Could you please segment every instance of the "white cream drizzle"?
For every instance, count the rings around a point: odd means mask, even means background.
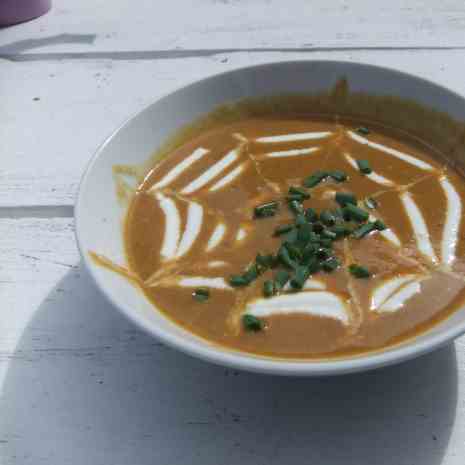
[[[312,148],[296,149],[265,153],[264,156],[266,158],[276,158],[293,157],[305,155],[318,151],[320,149],[317,147],[310,147]]]
[[[165,196],[158,191],[155,195],[164,214],[165,218],[166,227],[160,254],[166,259],[174,258],[179,241],[181,226],[181,219],[175,203],[171,198]]]
[[[411,274],[400,276],[387,281],[376,288],[372,295],[370,307],[370,310],[378,312],[393,312],[402,308],[409,299],[421,291],[421,281],[425,279],[425,276]]]
[[[200,232],[202,226],[203,216],[203,207],[199,204],[195,202],[189,202],[186,227],[180,243],[178,250],[176,254],[176,259],[188,252]]]
[[[206,149],[201,147],[198,148],[190,155],[178,164],[171,170],[157,183],[152,186],[148,191],[149,193],[162,188],[166,187],[167,185],[178,177],[188,168],[194,163],[199,160],[210,151]]]
[[[218,289],[232,289],[226,282],[224,278],[218,277],[213,278],[209,277],[191,276],[193,277],[183,277],[179,278],[177,284],[183,287],[206,287]]]
[[[222,267],[227,265],[227,262],[219,260],[215,260],[213,261],[212,261],[207,264],[208,268],[217,268]]]
[[[403,192],[400,197],[411,223],[415,236],[418,249],[434,263],[438,263],[438,260],[432,245],[427,227],[425,221],[421,212],[413,198],[409,192]]]
[[[263,143],[273,143],[286,142],[308,140],[321,139],[329,136],[333,133],[329,131],[325,131],[323,132],[311,132],[297,133],[281,135],[260,137],[255,140],[256,142]]]
[[[378,233],[381,235],[390,242],[396,246],[399,247],[401,246],[401,242],[399,238],[391,229],[388,228]],[[379,219],[370,213],[369,220],[369,221],[373,222]]]
[[[201,188],[210,181],[222,172],[226,168],[238,158],[239,154],[239,149],[236,148],[227,153],[225,156],[213,165],[206,171],[197,178],[190,183],[183,189],[181,191],[182,194],[189,194]]]
[[[226,231],[226,227],[223,223],[219,223],[214,230],[212,234],[209,239],[207,246],[206,251],[210,251],[217,247],[223,238]]]
[[[378,143],[372,142],[365,138],[357,134],[352,131],[347,131],[347,134],[354,140],[359,143],[384,152],[394,156],[423,170],[431,171],[434,170],[433,166],[408,154],[401,152],[397,150]]]
[[[245,168],[247,164],[248,163],[241,163],[243,164],[239,165],[231,171],[221,179],[212,186],[210,187],[209,191],[212,192],[221,189],[221,188],[226,186],[236,178],[240,175]]]
[[[443,188],[447,201],[447,208],[446,219],[443,232],[441,253],[442,262],[447,265],[451,265],[456,257],[456,250],[460,228],[462,209],[462,203],[459,195],[454,187],[444,175],[439,181],[442,188]]]
[[[377,173],[373,171],[369,174],[365,174],[364,176],[376,183],[380,184],[384,186],[391,187],[395,185],[396,184],[392,181]],[[344,152],[344,156],[346,160],[354,169],[358,170],[358,166],[356,160],[349,154]]]
[[[282,314],[288,314],[297,313],[336,319],[347,325],[349,321],[349,318],[345,302],[338,296],[331,292],[319,291],[308,291],[306,292],[284,294],[268,299],[258,299],[247,304],[245,309],[245,313],[260,317]]]

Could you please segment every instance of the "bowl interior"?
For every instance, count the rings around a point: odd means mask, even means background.
[[[378,353],[342,360],[306,362],[271,359],[236,352],[210,344],[177,326],[157,311],[141,292],[122,277],[95,264],[89,257],[90,250],[103,254],[118,263],[125,263],[121,228],[124,211],[116,199],[112,167],[119,164],[142,164],[173,132],[221,104],[246,98],[291,93],[316,93],[330,90],[342,76],[347,78],[351,91],[413,99],[419,103],[448,114],[459,121],[465,121],[465,99],[433,83],[392,70],[360,64],[324,61],[318,62],[301,61],[277,63],[242,69],[214,76],[183,88],[157,101],[129,120],[102,145],[90,163],[81,183],[76,210],[76,230],[79,246],[84,262],[97,284],[114,305],[137,324],[163,341],[186,352],[219,364],[255,371],[289,375],[322,375],[344,373],[369,369],[393,363],[419,355],[451,340],[465,331],[465,311],[461,310],[429,332],[400,346]]]

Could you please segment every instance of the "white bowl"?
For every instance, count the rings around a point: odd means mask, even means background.
[[[245,98],[288,93],[305,93],[329,90],[340,77],[347,77],[351,90],[380,95],[391,95],[413,99],[417,102],[444,112],[461,121],[465,121],[465,102],[464,98],[431,82],[393,70],[362,64],[328,61],[297,61],[275,63],[240,69],[213,76],[178,90],[158,100],[130,119],[113,133],[95,153],[82,179],[75,211],[77,240],[84,263],[98,286],[115,307],[140,327],[167,344],[199,358],[221,365],[258,372],[285,375],[320,376],[362,371],[400,362],[424,354],[449,342],[465,332],[465,311],[461,310],[429,331],[403,344],[380,352],[350,358],[325,361],[298,361],[267,358],[218,347],[186,331],[172,322],[153,306],[141,292],[120,276],[97,265],[89,257],[88,250],[96,251],[116,261],[124,262],[121,224],[124,213],[117,202],[112,175],[112,166],[119,164],[142,164],[165,139],[180,127],[191,122],[220,104]]]

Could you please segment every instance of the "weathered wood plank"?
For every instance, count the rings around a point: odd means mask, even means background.
[[[233,465],[330,463],[336,465],[358,465],[366,463],[381,465],[462,465],[465,433],[465,342],[463,338],[453,346],[400,366],[365,374],[320,380],[277,378],[239,373],[205,364],[166,348],[138,330],[105,301],[80,266],[70,219],[23,219],[19,220],[0,220],[0,293],[4,317],[0,321],[0,411],[0,456],[3,464],[36,465],[42,463],[61,465],[103,464],[114,463],[119,465],[172,464]]]
[[[113,0],[109,6],[106,0],[60,0],[49,14],[35,21],[4,30],[0,35],[1,53],[80,52],[84,53],[159,50],[230,48],[239,49],[259,48],[370,47],[436,47],[465,46],[465,3],[460,0],[433,2],[427,0],[376,2],[365,0],[322,2],[310,2],[306,0],[256,0],[252,1],[182,0],[160,4],[149,0],[134,2],[127,0]]]
[[[1,63],[0,110],[0,206],[49,205],[72,205],[79,180],[84,167],[99,143],[129,116],[160,96],[180,86],[209,75],[242,66],[279,60],[304,59],[309,56],[302,53],[248,53],[242,52],[178,60],[128,61],[100,60],[72,60],[39,62]],[[313,59],[337,59],[366,62],[401,69],[435,81],[465,95],[465,81],[462,76],[462,64],[465,57],[465,51],[407,51],[363,52],[317,52],[310,54]]]

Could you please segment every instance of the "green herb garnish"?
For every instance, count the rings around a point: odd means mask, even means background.
[[[310,275],[310,271],[308,266],[299,266],[296,270],[295,274],[292,279],[291,278],[290,284],[293,289],[301,289]]]
[[[255,332],[259,331],[263,328],[263,324],[261,320],[252,315],[246,314],[242,316],[242,319],[244,327],[247,331],[251,331]]]
[[[277,212],[279,206],[278,202],[274,201],[273,201],[255,207],[254,210],[254,218],[262,218],[274,216]]]
[[[375,224],[374,222],[370,222],[362,225],[355,229],[352,234],[356,239],[360,239],[376,229]]]
[[[368,128],[364,127],[359,127],[355,130],[360,134],[362,135],[366,135],[370,134],[370,130]]]
[[[372,275],[366,267],[355,264],[351,264],[348,268],[350,273],[355,277],[360,279],[364,278],[368,278]]]
[[[369,216],[368,212],[350,203],[345,206],[343,210],[344,214],[344,216],[350,219],[359,222],[363,222],[368,220]]]
[[[339,183],[347,180],[347,175],[344,171],[338,170],[334,170],[336,171],[331,171],[328,173],[330,178]]]
[[[198,302],[204,302],[208,300],[210,296],[210,292],[209,289],[205,288],[196,288],[192,294],[192,297]]]
[[[331,272],[337,269],[340,265],[341,264],[339,259],[333,256],[329,258],[322,263],[322,267],[324,271],[329,272]]]
[[[320,221],[327,226],[331,226],[335,224],[336,222],[336,218],[334,214],[329,210],[323,210],[320,214]]]
[[[375,228],[379,231],[384,231],[382,230],[388,229],[383,221],[378,219],[374,223]]]
[[[304,189],[299,187],[291,186],[289,189],[289,194],[292,195],[300,196],[303,199],[308,199],[310,198],[310,194]]]
[[[286,284],[289,280],[290,278],[290,274],[288,271],[284,270],[278,270],[275,275],[274,278],[275,288],[279,290],[281,290]]]
[[[266,280],[263,285],[263,293],[265,297],[270,297],[274,295],[275,293],[275,287],[274,282],[270,280]]]
[[[369,174],[372,173],[372,170],[368,161],[369,160],[356,160],[357,165],[361,173],[365,174]]]
[[[328,177],[328,172],[324,171],[317,171],[310,176],[304,179],[303,184],[304,186],[308,188],[312,188],[319,184],[321,182]]]
[[[355,205],[357,204],[357,200],[354,194],[353,194],[349,192],[337,192],[335,196],[335,201],[342,207],[346,206],[347,204],[351,204]]]
[[[294,228],[294,225],[281,225],[276,228],[274,232],[274,236],[277,236],[288,233],[289,232]]]
[[[243,275],[233,275],[229,278],[229,282],[232,287],[241,287],[246,286],[250,283],[249,282]]]
[[[304,213],[304,209],[302,204],[300,201],[296,200],[291,200],[289,203],[289,208],[296,214],[302,214]]]

